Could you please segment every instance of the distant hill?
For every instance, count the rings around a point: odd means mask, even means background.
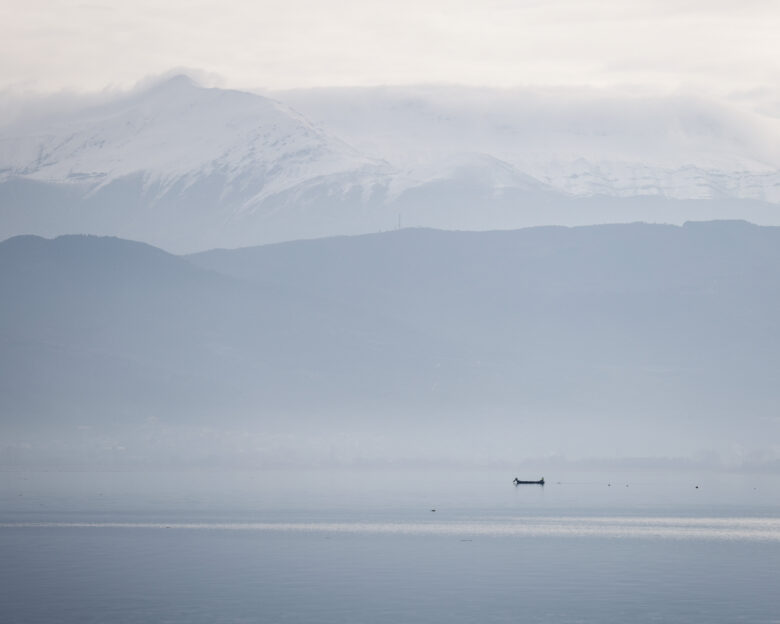
[[[22,445],[36,430],[74,437],[77,431],[135,431],[137,458],[147,457],[162,428],[200,427],[264,458],[272,435],[274,450],[323,441],[311,454],[337,452],[389,458],[425,455],[461,457],[478,451],[490,457],[535,456],[687,455],[737,446],[745,453],[762,451],[778,433],[780,354],[780,229],[735,222],[708,222],[681,227],[638,224],[573,228],[550,227],[483,233],[409,229],[373,235],[322,239],[176,257],[149,246],[118,239],[74,235],[50,240],[27,236],[0,242],[0,410],[3,430]],[[243,431],[240,443],[225,435]]]

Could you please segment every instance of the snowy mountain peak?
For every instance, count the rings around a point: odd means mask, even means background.
[[[147,183],[171,184],[217,173],[229,182],[248,177],[259,183],[266,191],[279,190],[306,179],[378,165],[341,141],[329,136],[283,105],[268,98],[243,92],[199,87],[187,76],[176,76],[147,90],[67,117],[51,119],[33,135],[13,136],[3,139],[0,166],[5,178],[16,176],[47,182],[87,184],[101,186],[127,176],[142,175]]]

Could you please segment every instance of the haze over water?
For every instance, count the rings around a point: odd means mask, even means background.
[[[780,400],[780,3],[560,0],[525,2],[202,0],[196,3],[37,0],[0,6],[0,103],[0,624],[261,622],[298,624],[605,623],[780,623]],[[545,486],[512,484],[545,476]]]
[[[500,470],[363,470],[344,469],[226,472],[4,472],[1,480],[0,549],[5,555],[0,614],[4,621],[23,622],[214,622],[517,622],[776,622],[780,604],[774,590],[780,553],[779,480],[776,475],[684,472],[563,473],[546,476],[546,486],[512,486],[512,475]]]

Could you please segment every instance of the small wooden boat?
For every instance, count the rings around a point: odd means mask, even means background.
[[[530,484],[541,485],[543,486],[545,483],[544,477],[539,480],[535,481],[531,481],[521,480],[517,478],[515,478],[513,482],[515,484],[513,485]]]

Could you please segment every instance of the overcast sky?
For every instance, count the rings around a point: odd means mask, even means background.
[[[145,76],[159,74],[176,67],[197,68],[223,87],[276,89],[313,86],[442,83],[505,86],[564,85],[623,87],[652,91],[694,90],[717,96],[773,99],[780,77],[780,2],[773,0],[411,0],[138,0],[134,2],[107,0],[0,0],[0,89],[17,91],[98,90],[108,86],[129,87]]]

